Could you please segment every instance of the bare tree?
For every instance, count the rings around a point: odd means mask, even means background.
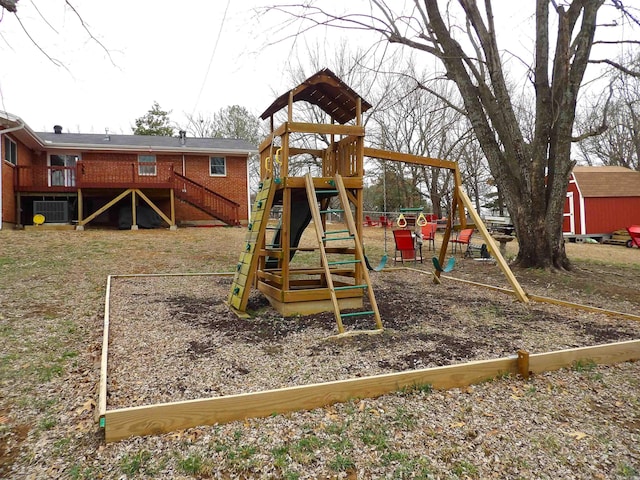
[[[450,108],[445,98],[456,94],[446,90],[446,84],[441,83],[432,87],[437,94],[425,93],[426,74],[417,72],[412,64],[396,74],[387,73],[384,77],[393,84],[393,88],[387,88],[386,104],[380,106],[372,115],[370,125],[374,126],[371,141],[379,148],[435,158],[445,158],[462,161],[463,145],[470,140],[468,123],[458,110]],[[405,165],[394,162],[385,162],[379,170],[383,168],[396,173],[395,181],[399,182],[400,174],[404,172],[405,181],[395,187],[400,191],[408,185],[412,188],[406,192],[405,204],[400,206],[414,207],[421,202],[413,198],[414,192],[421,192],[422,197],[428,198],[433,212],[440,217],[449,213],[451,204],[452,184],[451,172],[447,169],[431,168],[409,164]]]
[[[44,45],[44,47],[34,39],[29,30],[22,21],[18,13],[17,5],[19,0],[0,0],[0,21],[2,21],[5,10],[14,14],[24,33],[27,37],[34,45],[50,62],[59,67],[66,68],[64,64],[50,55]],[[116,66],[111,56],[111,52],[106,47],[99,39],[95,37],[90,27],[85,21],[81,14],[71,2],[70,0],[60,0],[61,7],[69,9],[72,12],[91,41],[97,44],[104,52],[114,66]],[[34,2],[33,6],[40,15],[45,24],[52,28],[48,21],[40,12]]]
[[[583,161],[590,165],[602,165],[621,166],[640,171],[640,78],[632,77],[618,71],[614,70],[611,77],[609,88],[602,93],[596,101],[585,108],[578,121],[580,131],[595,132],[603,132],[597,135],[584,136],[578,144],[579,152]],[[640,71],[640,51],[636,49],[627,59],[616,62]]]
[[[455,83],[460,94],[464,110],[509,208],[520,246],[515,263],[524,267],[569,269],[571,265],[566,255],[562,233],[562,214],[569,177],[574,164],[571,153],[577,98],[589,63],[597,26],[597,15],[604,5],[616,7],[624,22],[638,23],[621,0],[567,0],[563,1],[535,0],[534,56],[528,63],[530,83],[535,100],[533,137],[529,140],[523,132],[506,79],[505,70],[499,47],[492,3],[485,0],[480,7],[475,0],[460,0],[446,3],[445,16],[438,0],[418,0],[403,3],[405,7],[383,0],[372,0],[366,11],[337,15],[318,7],[320,2],[304,5],[271,7],[299,18],[309,29],[316,25],[327,25],[374,32],[390,43],[404,46],[434,56],[444,68],[446,79]],[[555,34],[551,33],[552,25],[556,26]]]

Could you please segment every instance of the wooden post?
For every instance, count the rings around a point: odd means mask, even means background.
[[[290,257],[290,238],[292,198],[292,189],[285,186],[283,193],[283,206],[280,237],[282,256],[281,260],[282,276],[282,285],[281,290],[284,292],[290,290],[290,277],[289,273]]]
[[[85,229],[84,228],[82,223],[83,221],[83,200],[82,189],[78,187],[78,224],[76,228],[76,229],[81,230]]]
[[[529,353],[524,350],[518,350],[517,355],[518,355],[518,359],[517,363],[518,367],[518,371],[521,377],[528,381],[529,377]]]
[[[478,229],[489,247],[498,264],[501,269],[516,293],[516,297],[523,303],[528,303],[528,299],[526,294],[515,277],[504,258],[501,254],[494,240],[491,236],[479,215],[476,211],[470,199],[461,187],[458,187],[458,196],[462,201],[473,220],[477,229]]]
[[[21,205],[21,194],[19,191],[16,195],[16,228],[21,228],[22,226],[22,221],[21,223],[22,218],[21,211],[22,210]],[[2,165],[0,165],[0,168],[2,168]]]
[[[132,190],[131,193],[132,216],[132,221],[131,230],[138,230],[136,210],[136,194],[135,190]]]
[[[459,209],[458,213],[460,218],[460,228],[463,229],[467,228],[466,217],[465,211],[463,203],[459,199],[459,193],[462,189],[462,184],[461,175],[459,169],[456,164],[456,168],[454,170],[454,180],[455,184],[454,195],[454,204],[457,204]]]
[[[170,191],[170,211],[171,227],[169,228],[175,229],[176,224],[175,217],[175,194],[173,188],[171,188]]]

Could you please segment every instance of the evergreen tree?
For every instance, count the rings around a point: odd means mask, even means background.
[[[157,101],[154,101],[152,108],[143,116],[135,120],[136,127],[132,128],[134,135],[174,136],[174,128],[170,125],[169,112],[162,110]]]

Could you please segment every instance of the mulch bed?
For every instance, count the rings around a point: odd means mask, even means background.
[[[534,353],[622,341],[640,338],[640,322],[539,303],[524,305],[505,294],[448,280],[434,286],[429,276],[409,271],[375,273],[373,277],[375,293],[385,330],[381,335],[364,335],[335,339],[327,339],[337,332],[333,313],[282,318],[258,291],[252,292],[249,303],[250,319],[240,319],[229,310],[226,301],[231,282],[230,277],[147,277],[115,279],[112,287],[109,363],[108,408],[116,408],[234,394],[458,363],[509,356],[521,349]],[[497,267],[462,262],[460,277],[471,275],[470,270],[480,268],[488,281],[500,279]],[[373,319],[359,317],[357,321],[345,321],[347,330],[373,328]],[[547,284],[542,290],[549,296]]]

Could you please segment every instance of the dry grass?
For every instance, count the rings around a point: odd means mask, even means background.
[[[365,478],[450,478],[571,476],[581,478],[632,478],[640,474],[640,400],[638,396],[640,371],[635,363],[606,368],[589,365],[527,381],[499,380],[462,392],[406,392],[373,401],[357,402],[284,417],[132,440],[105,447],[93,418],[99,369],[104,287],[107,274],[231,271],[246,233],[242,229],[218,228],[170,231],[89,231],[82,232],[0,231],[0,427],[0,478],[149,478],[266,477],[307,478],[311,476]],[[606,299],[581,288],[580,271],[595,271],[604,284],[620,278],[628,285],[636,285],[640,271],[640,249],[588,244],[567,244],[567,251],[580,270],[564,283],[549,273],[530,274],[541,288],[552,283],[571,297]],[[384,229],[366,228],[365,239],[368,254],[374,263],[384,252]],[[610,299],[638,312],[640,303],[633,298]],[[509,446],[515,441],[521,450],[539,452],[533,462]],[[426,446],[425,452],[412,452],[406,448],[417,441]],[[527,419],[525,428],[517,430],[513,416]],[[269,433],[284,423],[286,429],[280,438]],[[495,428],[487,430],[481,419],[494,419]],[[587,464],[594,451],[600,456],[599,464]],[[387,250],[393,254],[392,235],[387,231]],[[372,463],[362,464],[365,451]],[[507,250],[514,255],[516,246],[510,243]],[[311,235],[302,241],[313,244]]]

